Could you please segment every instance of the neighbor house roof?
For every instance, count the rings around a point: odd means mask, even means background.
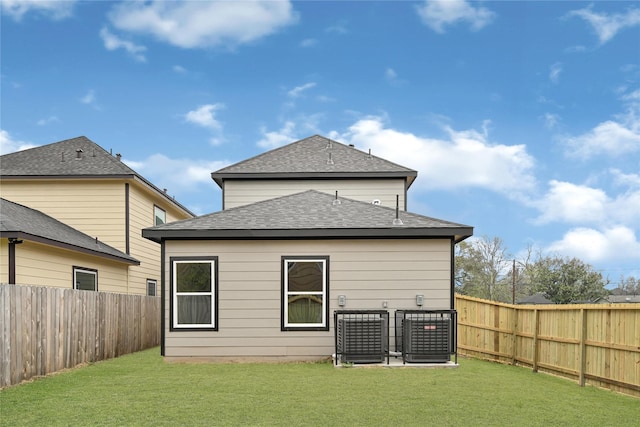
[[[610,295],[603,297],[595,301],[598,303],[640,303],[640,295]]]
[[[226,167],[212,173],[211,177],[221,187],[224,180],[229,179],[310,179],[353,178],[402,178],[407,180],[407,189],[417,177],[417,172],[413,170],[375,156],[369,152],[361,151],[352,146],[340,143],[319,135],[314,135]]]
[[[171,197],[136,172],[120,160],[120,154],[114,156],[97,144],[84,136],[69,139],[0,156],[0,162],[2,169],[0,174],[2,179],[68,178],[109,178],[138,179],[171,203],[190,215],[195,215]]]
[[[517,304],[524,304],[522,305],[531,304],[555,304],[553,301],[545,297],[543,293],[539,292],[532,295],[525,297],[518,301],[517,300]]]
[[[139,265],[140,261],[100,241],[96,237],[92,237],[77,230],[37,210],[0,198],[0,238],[12,238],[33,241],[61,248],[93,255],[133,265]]]
[[[233,208],[198,217],[144,229],[142,233],[144,237],[159,242],[164,239],[269,239],[292,238],[304,239],[309,238],[406,238],[453,237],[456,241],[460,241],[472,235],[473,227],[428,217],[387,207],[335,196],[313,190],[303,192]],[[401,225],[393,225],[396,217],[401,221]]]

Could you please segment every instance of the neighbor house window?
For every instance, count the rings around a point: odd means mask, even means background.
[[[191,257],[187,258],[177,257],[171,257],[171,307],[172,329],[202,329],[217,330],[217,257]]]
[[[97,291],[98,285],[97,270],[93,269],[78,267],[73,267],[73,288],[79,290],[84,290]]]
[[[166,223],[166,212],[158,206],[154,206],[154,225],[161,225]]]
[[[328,303],[329,299],[328,292],[328,267],[329,257],[282,257],[282,330],[296,329],[319,330],[328,330]]]
[[[156,280],[151,279],[147,279],[147,296],[156,296],[157,282]]]

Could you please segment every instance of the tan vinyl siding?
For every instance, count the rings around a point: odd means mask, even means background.
[[[405,179],[352,179],[330,180],[275,180],[261,179],[259,180],[227,180],[224,184],[224,208],[227,209],[273,198],[297,193],[312,189],[334,195],[337,190],[340,197],[345,197],[370,203],[376,199],[381,201],[381,205],[396,208],[396,195],[399,195],[399,207],[404,211],[405,201]]]
[[[170,357],[198,357],[216,359],[317,359],[329,357],[334,351],[333,311],[340,308],[337,304],[338,295],[346,295],[346,309],[382,309],[384,300],[390,313],[397,309],[417,309],[415,298],[418,293],[424,295],[426,309],[449,309],[451,296],[450,269],[451,240],[321,240],[315,241],[221,242],[199,241],[166,241],[165,329],[166,339],[165,356]],[[169,292],[170,265],[169,258],[178,256],[217,256],[219,273],[218,331],[170,331]],[[329,310],[330,331],[281,331],[281,256],[329,256]]]
[[[1,189],[1,196],[11,201],[40,211],[80,231],[93,237],[97,237],[102,241],[124,252],[125,248],[125,193],[123,180],[109,180],[105,179],[87,180],[9,180],[2,180]]]
[[[140,265],[130,267],[130,286],[129,293],[146,295],[146,279],[153,279],[160,284],[160,245],[142,237],[142,229],[154,226],[154,206],[158,206],[166,212],[166,218],[167,222],[188,218],[188,216],[174,208],[162,197],[156,193],[148,190],[145,186],[136,184],[130,186],[129,195],[130,204],[129,208],[130,212],[130,255],[140,261]]]
[[[36,285],[71,289],[73,284],[73,266],[98,270],[98,291],[125,293],[126,289],[128,270],[128,264],[111,261],[98,257],[24,240],[22,244],[16,246],[16,285]]]
[[[139,266],[131,266],[128,275],[117,286],[118,292],[146,295],[146,279],[154,279],[160,284],[160,245],[142,237],[142,229],[154,225],[154,204],[160,207],[167,212],[167,222],[190,217],[160,194],[142,182],[132,179],[80,179],[41,180],[37,179],[15,180],[2,180],[0,195],[4,198],[42,212],[86,234],[95,237],[126,254],[126,184],[129,183],[129,254],[141,262]]]

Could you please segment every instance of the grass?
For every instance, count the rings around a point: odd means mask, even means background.
[[[544,374],[535,374],[527,369],[471,359],[459,359],[459,368],[439,369],[401,368],[337,369],[329,363],[250,364],[169,364],[164,362],[157,348],[79,368],[0,391],[0,426],[21,426],[153,425],[314,426],[462,426],[636,426],[640,412],[640,400],[592,387],[581,388],[576,383]]]

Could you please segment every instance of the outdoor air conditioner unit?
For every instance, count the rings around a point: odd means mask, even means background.
[[[403,340],[402,349],[404,356],[406,362],[410,362],[445,363],[449,361],[452,353],[451,342],[451,318],[405,318],[403,322]]]
[[[368,318],[342,318],[337,321],[337,351],[340,356],[341,363],[379,363],[383,362],[387,354],[386,344],[388,340],[386,319],[379,317],[372,317]]]

